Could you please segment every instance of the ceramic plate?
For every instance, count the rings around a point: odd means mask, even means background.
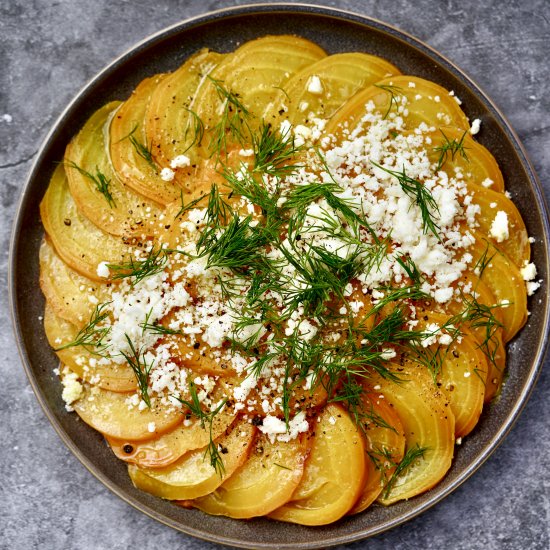
[[[38,399],[57,432],[82,463],[112,491],[146,514],[185,533],[215,542],[248,548],[308,548],[325,547],[359,540],[391,528],[417,515],[442,499],[472,474],[494,450],[512,426],[531,392],[539,371],[548,334],[548,300],[546,288],[540,288],[530,306],[531,314],[528,325],[509,347],[508,377],[500,399],[485,410],[475,430],[456,451],[456,457],[448,474],[434,489],[409,501],[386,508],[374,506],[365,513],[343,519],[335,524],[314,529],[260,519],[245,522],[206,515],[197,510],[186,510],[137,490],[132,486],[124,463],[116,459],[99,434],[64,409],[59,381],[52,371],[58,362],[46,341],[41,320],[45,302],[39,288],[38,250],[43,234],[38,208],[56,162],[61,160],[67,142],[93,111],[110,100],[124,100],[142,79],[153,74],[173,70],[198,49],[205,47],[224,52],[233,50],[242,42],[267,34],[292,33],[314,40],[329,53],[358,50],[381,56],[398,66],[402,72],[431,80],[456,93],[464,101],[462,106],[469,119],[480,118],[483,124],[479,139],[495,156],[530,234],[538,238],[531,251],[540,276],[548,281],[548,255],[544,244],[549,240],[549,226],[540,185],[517,137],[499,111],[477,86],[455,66],[429,47],[395,28],[359,15],[313,6],[268,4],[242,7],[210,13],[175,25],[147,39],[116,60],[88,84],[62,114],[42,146],[25,187],[14,226],[11,248],[10,290],[13,317],[24,366]]]

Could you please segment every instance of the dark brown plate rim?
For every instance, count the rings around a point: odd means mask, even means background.
[[[271,3],[246,5],[211,12],[183,21],[154,34],[140,42],[112,62],[82,89],[59,117],[40,149],[31,169],[21,195],[12,230],[8,282],[11,314],[18,347],[28,379],[47,417],[62,440],[89,471],[113,492],[131,505],[153,518],[187,534],[214,542],[247,548],[292,548],[301,549],[334,546],[359,540],[378,534],[413,518],[446,497],[478,469],[502,441],[512,427],[526,403],[539,375],[547,345],[549,330],[549,298],[545,288],[537,307],[539,314],[539,329],[536,340],[530,344],[532,360],[507,415],[476,455],[449,483],[438,485],[418,501],[410,501],[405,508],[395,508],[396,513],[373,525],[341,533],[330,526],[322,531],[325,538],[303,536],[307,531],[297,526],[272,523],[274,535],[270,540],[255,540],[249,536],[241,538],[223,533],[223,529],[218,530],[195,528],[170,518],[156,507],[154,501],[150,506],[116,484],[90,459],[68,434],[54,413],[32,368],[33,362],[23,336],[22,322],[29,321],[19,306],[18,296],[22,289],[18,285],[17,262],[24,223],[24,215],[34,189],[38,171],[43,167],[50,143],[85,96],[99,87],[106,76],[116,73],[119,67],[148,47],[167,36],[179,35],[213,22],[253,15],[277,14],[292,17],[320,17],[373,30],[397,39],[434,61],[451,73],[479,99],[485,108],[497,121],[500,130],[509,140],[526,175],[526,182],[537,203],[542,244],[549,242],[550,228],[545,200],[539,181],[520,141],[505,118],[491,101],[470,78],[434,49],[406,33],[380,21],[352,12],[314,5]],[[298,538],[288,542],[279,541],[276,533],[282,530],[295,531]],[[548,256],[545,248],[537,264],[539,270],[547,274],[549,270]]]

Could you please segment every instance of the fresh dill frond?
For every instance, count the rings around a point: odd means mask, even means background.
[[[385,446],[374,445],[367,453],[374,466],[381,474],[381,484],[385,485],[388,475],[388,470],[397,465],[391,450]]]
[[[479,339],[478,347],[492,364],[496,367],[496,356],[501,345],[498,335],[499,330],[503,328],[503,324],[494,316],[494,310],[502,307],[502,303],[491,306],[481,303],[477,299],[474,295],[468,296],[462,293],[462,299],[464,310],[450,318],[446,324],[450,324],[458,330],[464,325],[475,331]]]
[[[396,178],[405,194],[409,196],[419,208],[421,213],[424,233],[431,231],[439,240],[438,230],[441,228],[434,222],[435,214],[439,215],[439,209],[437,204],[430,191],[419,181],[407,175],[404,166],[401,172],[391,170],[380,165],[373,161],[370,161],[373,165]]]
[[[182,334],[181,330],[174,330],[164,326],[157,323],[148,323],[147,321],[138,325],[142,328],[144,332],[146,331],[154,334],[169,335],[173,335]]]
[[[450,155],[452,161],[458,153],[464,160],[469,161],[464,144],[465,137],[468,133],[468,130],[464,131],[461,137],[458,141],[455,139],[449,140],[445,133],[440,129],[441,134],[443,135],[444,141],[442,144],[434,148],[435,151],[439,152],[439,157],[436,170],[440,170],[447,160],[449,155]]]
[[[489,250],[490,244],[486,240],[486,246],[485,250],[482,254],[478,259],[474,266],[474,273],[481,279],[485,270],[497,252],[496,248],[494,253],[489,256]]]
[[[214,87],[219,99],[222,103],[223,109],[218,122],[211,130],[212,134],[210,144],[210,150],[212,155],[216,154],[219,157],[223,152],[227,152],[228,139],[235,141],[244,147],[250,134],[250,130],[248,122],[252,115],[249,110],[242,102],[239,95],[225,88],[223,81],[215,79],[207,74],[208,79]]]
[[[190,131],[193,133],[193,137],[190,143],[187,147],[183,152],[183,154],[187,153],[194,145],[200,146],[204,137],[205,131],[205,127],[203,122],[197,113],[191,109],[184,107],[185,110],[189,113],[190,117],[187,121],[187,124],[184,135],[184,139],[186,142]]]
[[[149,379],[150,373],[154,365],[154,360],[151,360],[148,364],[146,357],[146,352],[136,348],[129,336],[125,333],[125,337],[130,351],[128,352],[120,351],[120,354],[124,357],[134,373],[142,399],[150,409],[151,407],[151,402],[149,394]]]
[[[132,255],[128,262],[120,264],[107,264],[107,266],[114,274],[111,279],[117,279],[130,278],[132,286],[134,286],[143,279],[161,272],[164,268],[167,262],[167,251],[161,248],[151,247],[144,259],[135,259]]]
[[[421,273],[417,266],[410,256],[402,256],[398,257],[395,257],[395,261],[401,266],[411,281],[413,285],[419,286],[423,282],[423,278]]]
[[[284,469],[290,471],[291,471],[291,468],[288,467],[275,462],[273,462],[273,466],[274,465],[282,469]]]
[[[185,400],[179,397],[173,397],[189,409],[190,413],[198,419],[204,430],[208,424],[209,436],[209,442],[206,448],[204,456],[209,455],[211,465],[220,477],[224,476],[225,469],[221,455],[218,446],[213,439],[213,422],[216,415],[220,412],[228,400],[224,398],[214,409],[207,412],[204,410],[198,396],[195,383],[192,380],[189,384],[190,400]]]
[[[104,196],[105,199],[108,203],[110,208],[116,207],[116,204],[111,194],[110,190],[111,180],[102,173],[98,166],[96,166],[96,171],[95,175],[85,170],[72,161],[65,161],[65,166],[75,169],[82,175],[93,182],[97,191]]]
[[[408,468],[410,468],[415,462],[421,458],[423,458],[425,453],[428,449],[427,447],[420,447],[417,442],[416,447],[408,449],[404,456],[395,469],[392,475],[384,487],[383,498],[388,498],[389,495],[398,478],[404,474]]]
[[[372,404],[369,400],[364,398],[365,389],[354,377],[346,376],[343,381],[339,390],[334,397],[329,400],[332,402],[342,402],[351,416],[355,423],[366,436],[369,427],[379,427],[387,429],[397,433],[396,429],[387,422],[383,417],[376,413]],[[366,400],[370,406],[367,411],[366,405]]]
[[[390,94],[389,104],[387,109],[383,117],[384,121],[388,117],[393,107],[398,108],[399,104],[398,97],[403,95],[402,89],[398,86],[374,84],[374,86]]]
[[[376,314],[386,306],[395,302],[399,302],[405,300],[421,300],[426,299],[430,296],[424,292],[417,286],[413,285],[414,286],[396,287],[398,288],[388,287],[379,287],[379,291],[385,292],[385,296],[377,300],[377,301],[367,315],[369,317]]]
[[[144,159],[154,172],[158,172],[158,168],[153,158],[152,152],[153,144],[143,143],[136,138],[135,133],[139,126],[139,124],[136,124],[130,133],[126,137],[130,142],[139,156]]]
[[[103,322],[109,320],[109,311],[106,309],[110,302],[96,305],[94,310],[87,325],[78,332],[74,340],[68,343],[54,349],[54,351],[59,351],[70,348],[79,346],[83,347],[93,354],[98,355],[102,355],[106,348],[105,340],[111,329],[110,325],[102,325]]]
[[[224,167],[223,171],[223,175],[229,187],[237,194],[249,200],[254,205],[260,207],[264,215],[276,215],[278,212],[277,204],[278,196],[278,190],[271,194],[263,183],[259,183],[251,172],[244,168],[236,173],[228,167]]]
[[[252,141],[254,153],[254,166],[252,171],[268,174],[277,177],[281,177],[288,176],[300,166],[292,163],[298,153],[302,151],[303,147],[296,146],[290,127],[283,133],[275,129],[269,124],[262,121],[258,134],[252,136]]]
[[[251,265],[268,261],[261,252],[261,248],[267,244],[265,237],[251,226],[252,219],[251,215],[242,220],[238,214],[234,213],[226,227],[215,238],[211,239],[206,247],[199,250],[199,256],[208,256],[207,268],[213,267],[226,268],[239,273],[246,273]]]
[[[174,217],[174,221],[175,220],[182,216],[186,212],[193,208],[198,204],[208,197],[208,195],[202,195],[186,204],[184,203],[183,194],[183,190],[180,190],[180,202],[181,206],[179,210]]]

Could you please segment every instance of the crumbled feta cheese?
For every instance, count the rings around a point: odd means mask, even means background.
[[[481,125],[481,120],[477,118],[475,118],[471,125],[470,132],[473,135],[475,135],[479,133]]]
[[[500,243],[509,238],[508,215],[503,211],[498,211],[492,223],[490,230],[490,235],[494,238]]]
[[[170,168],[174,170],[178,168],[181,168],[190,166],[190,158],[183,154],[175,157],[170,163]],[[168,180],[166,181],[170,181],[172,180]]]
[[[528,296],[532,296],[541,285],[541,283],[539,282],[534,282],[530,281],[526,283],[526,287]]]
[[[104,261],[103,261],[98,264],[97,269],[97,275],[100,277],[104,278],[108,278],[110,275],[110,270],[108,266],[108,262]]]
[[[533,263],[527,263],[521,268],[520,272],[522,276],[524,281],[531,281],[535,278],[537,274],[537,270],[535,264]]]
[[[318,75],[312,75],[309,79],[307,85],[307,90],[308,92],[316,95],[320,95],[324,92],[323,88],[322,83]]]
[[[166,167],[161,170],[160,176],[162,180],[168,182],[173,181],[173,180],[175,176],[175,172],[171,169]]]
[[[84,389],[81,383],[79,382],[78,377],[75,373],[69,371],[64,374],[61,379],[63,387],[62,394],[62,398],[66,405],[66,409],[69,411],[73,410],[71,405],[78,400],[82,396]]]

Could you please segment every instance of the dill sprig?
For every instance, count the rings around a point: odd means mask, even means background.
[[[414,261],[408,256],[402,256],[398,257],[395,257],[395,261],[401,266],[411,281],[413,285],[418,286],[422,283],[424,279],[420,271]]]
[[[399,104],[398,97],[404,95],[400,86],[374,84],[374,86],[390,94],[390,98],[388,107],[384,115],[383,114],[383,119],[386,119],[390,113],[393,107],[398,108]]]
[[[207,75],[207,77],[214,87],[219,99],[223,102],[223,110],[218,122],[211,130],[212,134],[210,144],[211,155],[215,154],[219,157],[222,152],[227,152],[227,148],[228,138],[244,146],[250,134],[248,122],[252,115],[248,109],[242,102],[238,94],[225,88],[222,81]]]
[[[130,142],[139,156],[144,159],[154,172],[157,172],[157,166],[155,162],[152,154],[153,144],[147,144],[147,142],[143,143],[137,139],[138,138],[134,135],[140,124],[136,124],[129,134],[122,139],[129,139]]]
[[[439,209],[437,204],[430,191],[419,181],[407,175],[404,166],[401,172],[391,170],[380,165],[373,161],[370,161],[373,165],[396,178],[405,194],[409,196],[419,208],[421,213],[423,224],[423,229],[424,233],[431,231],[439,240],[438,230],[440,229],[434,220],[434,212],[439,216]]]
[[[238,273],[246,273],[249,266],[268,261],[260,251],[268,242],[265,237],[251,226],[252,219],[251,215],[242,220],[238,214],[234,213],[230,219],[228,225],[219,233],[208,240],[208,244],[203,248],[199,249],[201,257],[208,255],[207,268],[213,267],[226,268]]]
[[[410,468],[415,462],[421,458],[423,458],[425,453],[428,449],[427,447],[420,447],[417,442],[416,447],[408,449],[403,458],[396,467],[392,475],[384,487],[383,498],[388,498],[389,495],[398,478],[404,474],[408,468]]]
[[[415,285],[399,287],[379,287],[378,290],[385,293],[383,297],[377,300],[368,314],[369,317],[377,313],[387,306],[393,303],[405,300],[412,300],[412,301],[425,299],[429,298],[427,294]]]
[[[108,264],[108,268],[115,274],[112,277],[113,280],[126,278],[131,278],[131,285],[134,286],[143,279],[158,273],[162,271],[167,262],[168,256],[168,252],[162,248],[151,247],[147,252],[145,258],[141,259],[135,259],[132,255],[129,261],[121,264]]]
[[[376,468],[381,472],[381,481],[384,486],[387,479],[389,469],[396,466],[396,464],[391,450],[387,447],[383,445],[381,446],[376,445],[366,452]]]
[[[110,208],[116,207],[116,204],[111,194],[110,189],[111,180],[102,173],[98,166],[96,166],[96,171],[95,175],[82,168],[72,161],[65,161],[64,165],[70,168],[76,169],[79,173],[93,182],[97,191],[104,196],[105,199],[108,203]]]
[[[134,373],[142,399],[150,409],[151,407],[151,402],[149,394],[149,376],[154,364],[154,360],[151,360],[148,364],[146,357],[146,351],[140,348],[136,349],[133,342],[126,333],[125,336],[129,348],[129,352],[120,351],[120,354],[124,357]]]
[[[147,331],[154,334],[169,335],[173,335],[182,334],[181,330],[174,330],[164,326],[157,323],[150,323],[146,321],[146,322],[138,324],[144,332]]]
[[[107,346],[104,342],[111,329],[110,325],[103,325],[101,324],[109,318],[109,313],[106,309],[110,302],[96,305],[94,310],[87,325],[78,332],[74,340],[68,343],[54,349],[54,351],[59,351],[73,347],[82,346],[93,354],[102,356]]]
[[[396,429],[392,426],[381,416],[376,412],[370,400],[364,398],[365,390],[363,386],[354,377],[346,376],[343,381],[340,389],[330,401],[333,402],[342,402],[348,411],[355,423],[366,436],[369,427],[379,427],[391,430],[396,433]],[[368,410],[364,404],[367,400],[370,406]]]
[[[442,144],[434,148],[435,151],[439,152],[439,156],[436,170],[440,170],[447,160],[449,155],[453,161],[457,154],[467,161],[469,160],[465,150],[467,149],[464,145],[464,140],[469,130],[465,130],[458,142],[454,137],[451,141],[441,129],[439,130],[443,136],[444,140]]]
[[[174,221],[179,218],[186,212],[190,210],[205,199],[209,195],[202,195],[186,204],[184,203],[183,194],[183,190],[180,190],[180,209],[174,217]]]
[[[275,129],[269,124],[262,122],[258,135],[253,135],[252,139],[254,154],[254,163],[253,172],[265,173],[273,176],[280,177],[287,176],[297,169],[300,165],[292,163],[297,154],[303,150],[303,147],[296,146],[290,127],[283,133]]]
[[[223,175],[230,188],[237,194],[249,200],[252,204],[260,207],[264,215],[274,215],[278,214],[277,202],[279,194],[277,189],[274,193],[270,193],[263,183],[259,183],[252,173],[244,167],[237,173],[224,166]]]
[[[491,255],[489,255],[489,249],[490,245],[486,240],[486,246],[485,250],[482,254],[478,259],[474,266],[473,272],[481,279],[485,270],[490,263],[492,259],[496,254],[497,250]]]
[[[208,423],[209,435],[209,442],[205,451],[205,456],[208,454],[210,458],[210,464],[221,478],[225,474],[225,469],[221,455],[218,446],[213,439],[213,425],[214,417],[220,412],[228,400],[224,399],[213,409],[208,412],[204,411],[198,396],[195,383],[192,380],[189,385],[190,400],[185,400],[179,397],[174,398],[188,408],[191,414],[195,416],[200,422],[203,430]]]
[[[196,112],[191,109],[184,107],[185,110],[189,113],[190,117],[187,121],[186,129],[184,135],[184,139],[186,142],[190,131],[193,133],[193,138],[190,143],[187,147],[183,152],[183,154],[187,153],[194,145],[200,146],[204,137],[205,129],[204,123]]]

